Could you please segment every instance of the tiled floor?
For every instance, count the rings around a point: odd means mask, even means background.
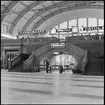
[[[45,72],[35,73],[24,73],[8,72],[5,70],[1,70],[1,104],[24,104],[39,104],[37,103],[44,104],[49,104],[47,103],[53,104],[57,103],[81,104],[102,104],[104,100],[103,101],[104,95],[104,77],[102,76],[90,76],[78,75],[74,75],[71,73],[67,73],[59,74],[58,72],[50,73],[46,74]]]

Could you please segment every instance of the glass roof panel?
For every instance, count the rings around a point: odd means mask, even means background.
[[[25,17],[28,19],[30,19],[35,13],[32,11],[27,12],[24,16]]]

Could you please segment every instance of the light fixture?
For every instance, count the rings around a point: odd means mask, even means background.
[[[58,52],[54,52],[55,53],[52,53],[56,55],[60,53]]]
[[[10,35],[11,34],[6,34],[2,33],[1,36],[5,38],[13,39],[17,39],[17,38]]]

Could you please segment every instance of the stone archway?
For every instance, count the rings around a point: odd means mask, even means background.
[[[44,60],[49,59],[52,55],[53,57],[53,53],[56,52],[62,52],[64,54],[71,55],[77,60],[78,64],[78,66],[76,67],[81,68],[82,57],[77,55],[78,54],[74,53],[68,49],[68,50],[65,48],[55,48],[57,49],[54,48],[52,49],[51,49],[43,54],[36,58],[34,62],[36,62],[33,64],[37,65],[41,65],[39,64],[43,65],[44,64]]]

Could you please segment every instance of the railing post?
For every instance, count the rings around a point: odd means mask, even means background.
[[[23,36],[21,39],[20,50],[20,54],[22,54],[23,44],[23,38],[24,40]]]

